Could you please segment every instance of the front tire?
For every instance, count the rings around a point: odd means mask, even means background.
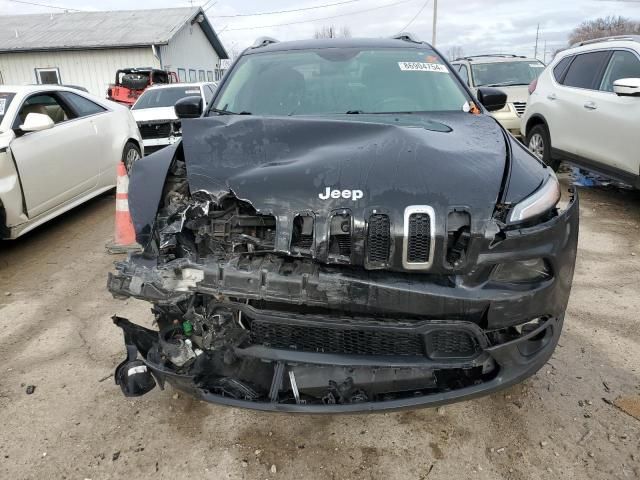
[[[555,171],[557,171],[560,165],[560,161],[552,158],[551,153],[551,142],[549,132],[545,125],[541,124],[537,124],[527,133],[526,144],[528,149],[538,158]]]
[[[136,144],[130,141],[125,144],[122,156],[122,161],[124,164],[127,172],[131,172],[130,171],[134,163],[141,158],[141,154],[140,150]]]

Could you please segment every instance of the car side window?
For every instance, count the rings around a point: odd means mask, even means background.
[[[78,117],[84,117],[90,115],[92,115],[106,111],[107,109],[86,98],[71,92],[60,92],[60,94],[66,102],[67,101],[76,112]]]
[[[610,54],[610,51],[598,51],[577,55],[569,67],[564,80],[563,85],[573,87],[587,89],[597,89],[598,82],[604,63]]]
[[[600,87],[600,90],[609,92],[613,92],[613,83],[617,80],[624,78],[640,78],[640,61],[636,55],[629,51],[624,51],[620,50],[613,53],[603,77]]]
[[[563,83],[563,76],[566,71],[569,64],[574,57],[572,56],[568,56],[559,61],[557,65],[553,69],[553,75],[555,79],[558,83]]]
[[[45,94],[37,94],[30,97],[24,102],[19,111],[15,127],[24,123],[26,118],[29,113],[37,113],[46,115],[50,117],[52,121],[56,124],[66,121],[74,117],[73,113],[67,110],[67,108],[59,101],[55,95],[43,93]]]
[[[462,78],[466,83],[468,85],[470,84],[469,79],[467,66],[462,64],[459,67],[459,73]]]

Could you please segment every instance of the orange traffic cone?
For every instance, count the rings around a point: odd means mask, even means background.
[[[109,253],[122,253],[141,249],[140,245],[136,243],[135,233],[131,216],[129,211],[128,198],[128,192],[129,178],[124,163],[120,162],[117,168],[116,204],[115,221],[115,228],[114,241],[106,246]]]

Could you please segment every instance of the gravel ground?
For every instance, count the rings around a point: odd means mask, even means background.
[[[538,374],[518,386],[487,397],[439,408],[384,414],[348,416],[289,416],[239,410],[205,404],[171,390],[156,390],[138,400],[125,399],[109,375],[124,356],[122,337],[109,318],[114,312],[146,325],[150,322],[149,304],[137,301],[112,300],[105,287],[107,273],[116,257],[105,254],[104,245],[112,236],[114,195],[103,196],[16,241],[0,243],[0,472],[0,479],[46,478],[57,479],[160,478],[300,479],[305,478],[354,479],[587,479],[640,478],[640,421],[613,404],[619,397],[628,411],[640,407],[640,193],[610,189],[581,189],[581,233],[577,269],[564,331],[554,357]]]

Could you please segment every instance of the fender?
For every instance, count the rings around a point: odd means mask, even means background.
[[[182,151],[182,140],[166,147],[148,156],[143,157],[134,163],[130,173],[129,190],[129,206],[136,234],[137,242],[144,247],[150,241],[153,226],[169,168],[178,150]]]
[[[3,207],[4,211],[3,226],[7,231],[2,233],[3,238],[7,238],[10,228],[28,221],[28,217],[24,195],[20,177],[14,157],[9,147],[0,148],[0,203]]]
[[[543,123],[549,132],[550,132],[550,130],[548,124],[546,120],[542,114],[536,113],[531,116],[528,120],[526,126],[525,133],[525,137],[532,126],[534,124],[539,123]]]

